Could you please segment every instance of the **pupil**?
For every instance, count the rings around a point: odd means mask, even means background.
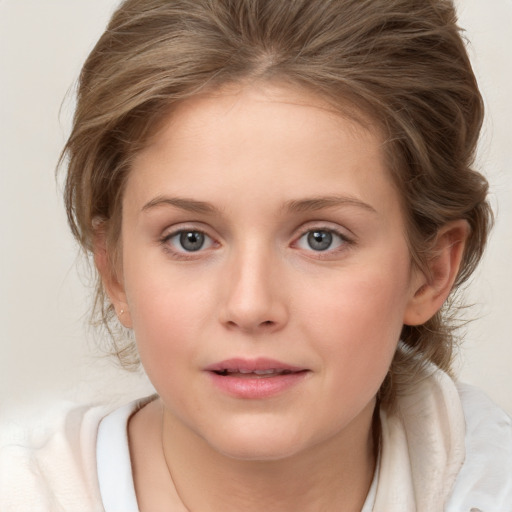
[[[183,232],[180,236],[180,243],[185,250],[190,251],[195,251],[200,250],[204,243],[204,234],[197,232]]]
[[[308,243],[313,250],[320,251],[325,251],[331,246],[332,242],[332,234],[328,232],[324,231],[313,231],[308,234]]]

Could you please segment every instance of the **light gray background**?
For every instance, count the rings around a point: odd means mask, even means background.
[[[69,129],[73,105],[73,85],[83,61],[95,42],[117,2],[112,0],[0,0],[0,399],[0,411],[14,405],[66,398],[75,400],[122,399],[150,392],[151,388],[143,376],[127,374],[99,356],[94,344],[94,337],[87,325],[87,313],[90,303],[90,290],[87,286],[87,266],[76,266],[78,251],[68,232],[61,197],[61,190],[54,180],[54,168]],[[512,0],[458,0],[460,21],[471,42],[470,52],[485,97],[488,114],[479,154],[479,166],[490,179],[497,222],[484,262],[468,290],[469,301],[476,304],[466,315],[477,319],[466,328],[465,343],[457,364],[461,380],[481,386],[500,405],[512,414],[512,337],[508,323],[512,315],[512,59]]]

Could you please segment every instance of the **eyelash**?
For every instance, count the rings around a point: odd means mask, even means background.
[[[198,255],[204,251],[202,246],[196,251],[188,251],[184,249],[180,250],[174,249],[170,243],[173,238],[189,233],[193,233],[201,235],[210,240],[212,245],[219,244],[203,230],[195,228],[182,228],[164,235],[159,241],[165,251],[174,257],[178,259],[186,260],[193,259]]]
[[[182,228],[162,236],[159,241],[164,250],[175,258],[182,260],[187,260],[194,259],[206,250],[212,246],[219,245],[216,241],[203,230],[196,228]],[[290,246],[296,247],[303,238],[308,235],[315,232],[320,233],[325,233],[333,235],[339,239],[339,245],[333,249],[329,247],[324,250],[315,250],[312,248],[302,250],[315,254],[315,258],[327,258],[334,253],[341,252],[354,244],[354,240],[337,230],[331,227],[321,226],[312,226],[305,229],[299,235]],[[210,246],[205,249],[202,245],[197,251],[188,251],[182,247],[182,250],[174,249],[170,243],[171,240],[186,233],[194,233],[203,236],[210,241]]]
[[[306,251],[314,254],[316,259],[317,258],[323,259],[345,250],[355,243],[354,240],[343,233],[334,228],[325,226],[309,226],[303,230],[299,237],[297,237],[293,245],[298,245],[301,240],[308,235],[315,232],[318,233],[325,233],[333,235],[339,239],[339,245],[334,248],[329,247],[324,250],[305,249]]]

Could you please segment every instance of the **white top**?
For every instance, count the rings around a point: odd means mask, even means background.
[[[127,430],[128,421],[132,414],[139,409],[141,405],[140,401],[135,401],[113,411],[102,420],[98,428],[97,447],[97,470],[101,497],[105,512],[139,512],[134,487],[129,449]],[[379,461],[377,461],[376,471],[367,497],[361,512],[372,512],[375,500],[377,487]]]
[[[396,414],[380,410],[382,439],[379,466],[363,512],[512,512],[512,419],[481,392],[472,387],[456,385],[444,372],[427,367],[425,377],[398,397]],[[0,512],[130,512],[137,512],[127,437],[127,423],[130,415],[150,399],[135,402],[112,413],[113,407],[109,405],[93,406],[62,403],[35,415],[31,421],[0,422]]]
[[[105,512],[139,512],[134,486],[129,449],[127,429],[129,417],[138,409],[138,400],[117,409],[110,413],[101,421],[98,428],[97,447],[96,453],[97,457],[97,467],[99,486]]]

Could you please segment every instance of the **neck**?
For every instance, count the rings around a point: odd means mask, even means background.
[[[167,468],[179,496],[188,510],[206,512],[256,511],[265,510],[269,512],[335,510],[360,511],[365,499],[373,477],[376,457],[372,424],[373,402],[350,426],[326,441],[313,445],[299,453],[276,460],[241,460],[221,454],[192,432],[169,413],[164,411],[161,434],[163,453]]]

